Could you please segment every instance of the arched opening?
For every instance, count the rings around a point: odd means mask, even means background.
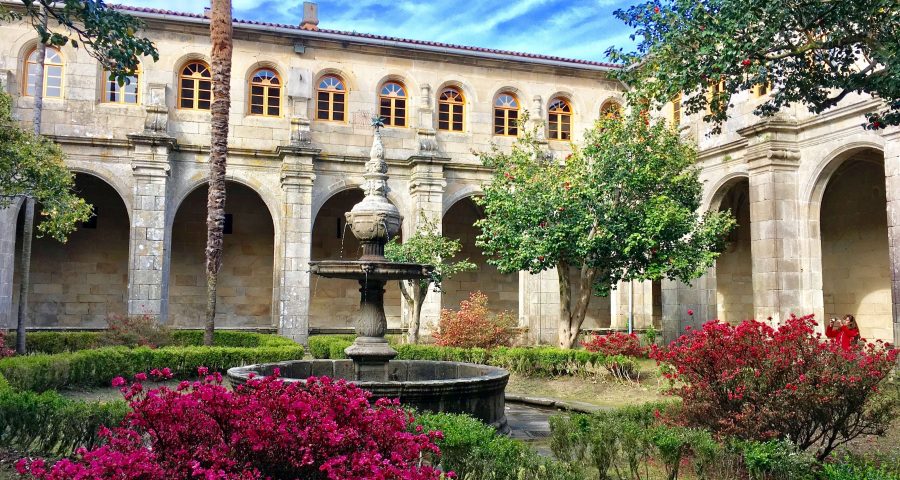
[[[476,237],[480,234],[480,230],[473,224],[484,216],[483,212],[469,196],[452,205],[445,214],[442,221],[442,232],[445,237],[460,240],[462,248],[455,259],[467,259],[477,265],[477,270],[461,273],[442,283],[442,308],[458,310],[461,301],[466,300],[471,292],[481,291],[487,295],[489,308],[493,311],[508,311],[518,316],[519,285],[517,274],[501,274],[496,267],[487,263],[487,259],[475,244]]]
[[[824,310],[826,319],[851,314],[855,315],[863,338],[892,340],[892,316],[891,279],[886,207],[885,174],[883,155],[875,150],[864,150],[845,159],[828,180],[821,203],[820,224]]]
[[[274,222],[268,209],[258,194],[246,186],[232,182],[227,182],[226,216],[223,259],[217,286],[216,326],[220,328],[268,328],[273,326],[273,308]],[[207,199],[208,189],[204,184],[190,193],[179,205],[172,227],[168,304],[169,308],[168,321],[171,326],[201,328],[205,321],[207,284],[205,264]]]
[[[737,223],[737,227],[729,234],[725,250],[716,261],[716,298],[718,319],[733,324],[754,318],[754,297],[753,292],[750,217],[749,179],[743,178],[728,186],[722,195],[719,211],[730,211]]]
[[[362,255],[359,241],[355,238],[346,222],[345,213],[351,210],[353,206],[363,200],[363,191],[357,188],[352,188],[335,194],[325,202],[316,215],[312,232],[311,256],[312,260],[356,259]],[[345,331],[354,327],[360,301],[359,284],[354,281],[313,276],[311,280],[312,289],[309,316],[310,328],[317,332]],[[401,328],[401,296],[397,282],[388,282],[385,287],[384,304],[389,329]]]
[[[125,314],[127,297],[130,223],[126,206],[116,190],[100,178],[79,172],[75,177],[74,192],[94,207],[94,216],[69,235],[65,244],[50,238],[37,236],[37,225],[41,218],[40,205],[35,209],[35,230],[32,245],[29,300],[29,327],[106,328],[108,316]],[[17,259],[13,290],[13,318],[17,310],[21,273]],[[17,221],[16,248],[17,256],[21,256],[23,208]]]

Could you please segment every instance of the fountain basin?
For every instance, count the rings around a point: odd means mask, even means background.
[[[372,260],[323,260],[310,262],[310,271],[314,274],[329,278],[347,279],[360,281],[367,280],[380,281],[424,279],[429,277],[434,267],[428,265]]]
[[[439,412],[468,414],[504,432],[508,430],[505,413],[505,402],[504,391],[510,375],[505,369],[490,366],[456,362],[413,360],[393,360],[387,363],[387,381],[357,381],[355,365],[352,360],[337,360],[299,360],[231,368],[227,372],[228,381],[234,386],[246,383],[251,373],[260,376],[270,375],[279,367],[281,378],[287,382],[305,382],[309,376],[324,376],[347,380],[372,393],[374,398],[399,398],[401,403],[418,409]]]

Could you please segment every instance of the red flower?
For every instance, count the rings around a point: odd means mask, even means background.
[[[694,315],[694,311],[692,309],[688,309],[687,312],[689,316],[693,316]]]

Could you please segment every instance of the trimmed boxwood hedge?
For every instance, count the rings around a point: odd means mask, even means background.
[[[609,357],[602,354],[573,349],[563,349],[552,347],[499,347],[488,350],[476,348],[443,347],[432,345],[404,345],[393,345],[398,352],[398,359],[452,361],[492,365],[500,367],[521,375],[530,376],[590,375],[610,364],[630,366],[636,369],[636,361],[630,357],[618,356]],[[313,357],[323,359],[331,359],[346,358],[343,350],[352,343],[355,337],[351,335],[322,335],[309,337],[309,349]]]
[[[103,332],[28,332],[26,336],[27,347],[29,353],[55,354],[113,346],[104,344]],[[286,338],[275,335],[236,331],[215,331],[214,344],[221,347],[254,347],[277,346],[292,346],[297,344]],[[203,332],[199,330],[174,330],[172,336],[175,346],[200,346],[202,342]],[[10,345],[15,343],[16,333],[11,331],[7,338]]]

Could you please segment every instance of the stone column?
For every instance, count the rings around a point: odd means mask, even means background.
[[[717,318],[715,292],[715,268],[710,268],[705,275],[695,280],[689,285],[673,280],[661,280],[662,310],[662,338],[665,343],[670,342],[682,334],[687,326],[698,328],[708,321]]]
[[[4,226],[0,230],[0,329],[14,328],[16,321],[16,315],[13,309],[13,299],[14,295],[13,284],[13,279],[16,266],[16,233],[18,213],[21,200],[15,199],[7,207],[0,209],[0,225]]]
[[[893,330],[893,343],[900,341],[900,127],[895,127],[883,136],[886,138],[884,160],[886,180],[887,208],[887,218],[889,241],[889,255],[891,266],[891,279]]]
[[[449,158],[437,155],[436,150],[429,152],[420,152],[420,155],[410,157],[409,161],[411,174],[409,188],[413,209],[409,214],[417,216],[410,222],[414,232],[420,222],[419,215],[424,215],[436,224],[440,233],[442,225],[443,195],[446,184],[444,177],[444,165],[449,162]],[[428,327],[436,324],[439,318],[441,306],[441,293],[432,290],[427,294],[421,314],[420,323],[420,332],[424,334],[429,331]]]
[[[800,226],[799,221],[799,202],[798,169],[800,157],[796,142],[798,129],[795,121],[777,117],[738,131],[748,140],[746,160],[748,164],[750,197],[752,273],[753,282],[755,318],[762,321],[770,317],[775,324],[793,313],[802,314],[805,307],[802,303]]]
[[[301,142],[292,146],[278,148],[283,158],[281,181],[283,192],[282,244],[278,250],[281,254],[280,281],[280,297],[278,303],[279,333],[300,343],[306,344],[308,340],[309,314],[309,306],[311,299],[310,265],[312,225],[312,190],[315,177],[313,170],[313,159],[321,152],[309,145],[307,136],[299,135]]]

